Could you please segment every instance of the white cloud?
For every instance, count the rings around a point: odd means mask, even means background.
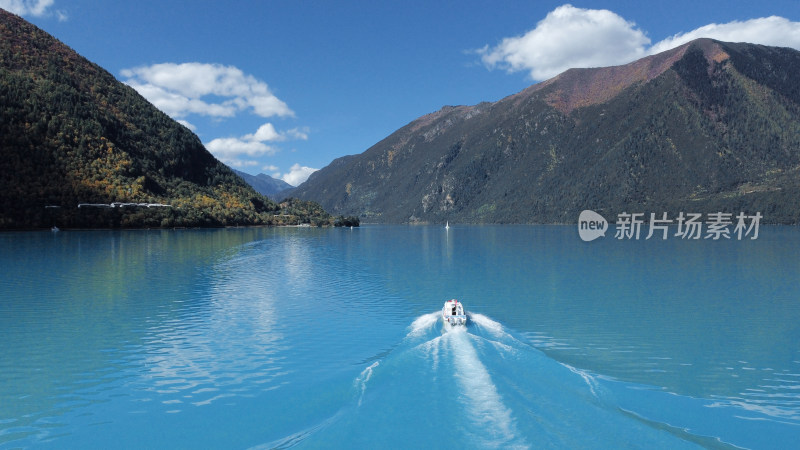
[[[688,32],[676,34],[655,44],[650,48],[649,53],[654,54],[676,47],[695,39],[703,37],[730,42],[747,42],[774,46],[791,47],[800,50],[800,22],[793,22],[785,18],[776,16],[753,19],[745,21],[736,21],[723,24],[709,24]]]
[[[251,167],[258,166],[259,162],[251,160],[246,160],[235,158],[226,158],[224,159],[220,159],[223,163],[230,167],[242,170],[246,168]]]
[[[281,176],[282,180],[293,186],[297,186],[306,181],[310,175],[318,170],[310,167],[302,166],[297,163],[291,167],[289,172]]]
[[[196,126],[189,122],[185,120],[181,119],[182,120],[177,120],[177,122],[184,126],[193,132],[197,131],[196,130]]]
[[[271,141],[282,140],[282,136],[277,132],[271,123],[266,123],[258,128],[256,132],[252,134],[248,134],[241,137],[217,138],[205,144],[206,148],[217,157],[223,160],[244,155],[254,157],[266,155],[274,155],[278,150],[264,143]]]
[[[249,140],[245,140],[238,138],[217,138],[206,144],[205,145],[208,150],[217,157],[221,159],[244,155],[251,156],[251,157],[275,154],[277,150],[273,147],[267,145],[262,142]]]
[[[570,68],[600,67],[624,64],[648,55],[668,50],[700,37],[706,37],[724,41],[743,42],[800,48],[800,22],[793,22],[777,16],[718,24],[710,24],[685,33],[679,33],[650,46],[651,40],[633,23],[611,11],[578,8],[565,4],[552,11],[531,30],[521,36],[505,38],[495,47],[486,46],[477,50],[483,63],[490,69],[499,68],[509,72],[528,71],[533,80],[542,80],[550,78]]]
[[[246,163],[250,165],[260,165],[257,161],[242,160],[238,157],[247,156],[251,158],[277,154],[278,149],[265,143],[270,142],[284,141],[291,137],[295,139],[308,138],[304,135],[298,138],[298,133],[293,129],[283,133],[278,132],[271,123],[265,123],[258,128],[256,132],[239,137],[217,138],[205,144],[206,148],[216,157],[226,164],[241,167]],[[278,171],[278,167],[270,166],[275,168],[268,170]]]
[[[233,66],[227,66],[192,62],[179,64],[171,63],[164,63],[121,70],[121,75],[127,78],[126,83],[135,89],[157,107],[174,118],[180,118],[190,114],[197,114],[215,117],[232,117],[240,111],[247,111],[262,117],[284,116],[294,116],[293,111],[270,91],[267,84]]]
[[[50,8],[54,5],[54,0],[0,0],[0,8],[21,16],[45,17],[51,14]],[[59,21],[65,21],[68,17],[64,11],[59,10],[54,12]]]
[[[271,92],[267,84],[233,66],[192,62],[179,64],[164,63],[125,69],[120,72],[125,82],[157,107],[193,131],[197,128],[186,120],[187,116],[199,115],[217,119],[232,118],[242,114],[264,117],[294,117],[294,112]],[[310,174],[317,170],[296,164],[282,176],[279,168],[264,161],[267,157],[275,155],[280,150],[275,143],[293,140],[309,140],[309,127],[297,127],[280,132],[273,123],[267,122],[258,127],[254,132],[239,136],[217,137],[204,144],[208,151],[226,165],[236,168],[260,167],[291,184],[299,184],[307,179]]]
[[[294,128],[286,131],[285,135],[289,138],[297,140],[308,140],[309,128],[307,127],[303,127],[301,128]]]
[[[620,64],[645,56],[644,46],[650,42],[646,35],[631,22],[608,10],[594,10],[577,8],[567,4],[557,8],[536,24],[535,28],[521,36],[506,38],[494,48],[485,47],[478,51],[485,65],[490,68],[497,67],[512,72],[528,70],[532,79],[537,80],[547,79],[572,67],[591,67]]]
[[[190,98],[156,85],[144,83],[140,83],[134,80],[127,80],[126,83],[135,89],[144,97],[154,105],[168,115],[174,118],[181,118],[191,114],[195,114],[216,117],[233,117],[237,111],[237,107],[229,102],[223,103],[209,103],[197,98]]]
[[[285,138],[279,134],[271,123],[266,123],[259,127],[257,131],[253,134],[244,135],[243,139],[251,141],[255,141],[259,142],[270,141],[282,140]]]
[[[0,0],[0,7],[8,11],[21,16],[24,15],[31,15],[37,17],[42,17],[53,4],[55,0]]]

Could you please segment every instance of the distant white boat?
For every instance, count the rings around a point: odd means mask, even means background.
[[[60,230],[57,226],[53,226],[51,229],[52,232],[59,232]]]
[[[446,224],[445,229],[448,230],[449,230],[450,226],[449,228],[449,221],[447,221]]]
[[[466,325],[467,319],[462,303],[455,299],[452,299],[445,302],[442,311],[442,318],[444,322],[448,323],[452,326],[457,325]]]

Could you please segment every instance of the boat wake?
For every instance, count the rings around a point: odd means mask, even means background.
[[[366,390],[367,384],[371,377],[374,369],[380,364],[380,361],[376,361],[365,369],[362,372],[356,380],[356,386],[360,388],[360,394],[358,400],[358,406],[361,406],[364,394]]]
[[[501,324],[481,314],[470,314],[467,326],[451,326],[443,322],[439,312],[418,316],[410,325],[404,338],[389,352],[370,362],[351,382],[352,400],[330,419],[268,445],[274,447],[308,446],[314,447],[336,442],[349,447],[539,448],[544,447],[573,448],[629,446],[632,441],[641,447],[670,448],[694,447],[693,443],[626,413],[616,404],[613,397],[593,375],[557,362],[505,329]]]
[[[468,333],[462,328],[452,328],[446,336],[448,350],[453,356],[454,370],[454,377],[458,383],[465,409],[474,428],[482,432],[473,437],[487,445],[494,446],[523,445],[523,442],[518,442],[516,429],[511,410],[504,404],[503,399],[492,380],[488,370],[480,360],[473,341],[476,337]]]

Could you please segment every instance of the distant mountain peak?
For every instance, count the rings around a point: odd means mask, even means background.
[[[254,176],[234,169],[234,172],[241,177],[252,187],[261,194],[269,197],[274,200],[279,201],[282,193],[288,191],[294,187],[282,180],[274,178],[266,174],[260,173]]]
[[[511,97],[515,101],[520,101],[540,91],[547,92],[545,100],[549,105],[566,114],[578,108],[604,103],[636,83],[644,83],[656,78],[682,58],[689,48],[700,48],[708,61],[720,62],[730,57],[716,41],[706,38],[700,38],[667,51],[646,57],[624,65],[596,68],[576,68],[570,69],[550,79],[535,85]]]
[[[621,66],[571,70],[495,102],[469,106],[448,106],[413,121],[360,154],[340,158],[316,173],[292,193],[298,197],[313,199],[337,214],[357,214],[369,222],[459,222],[574,223],[582,209],[591,209],[610,219],[620,212],[731,212],[764,213],[765,222],[800,223],[800,209],[795,201],[800,192],[800,51],[788,48],[700,39]]]

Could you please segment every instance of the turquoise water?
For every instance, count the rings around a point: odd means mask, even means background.
[[[258,228],[213,230],[3,233],[0,242],[0,447],[74,448],[506,448],[796,448],[800,432],[800,228],[763,226],[757,241],[605,240],[584,243],[573,226],[452,226],[448,232],[439,227],[367,226],[357,229]],[[460,298],[472,319],[467,327],[447,328],[436,315],[448,298]]]

